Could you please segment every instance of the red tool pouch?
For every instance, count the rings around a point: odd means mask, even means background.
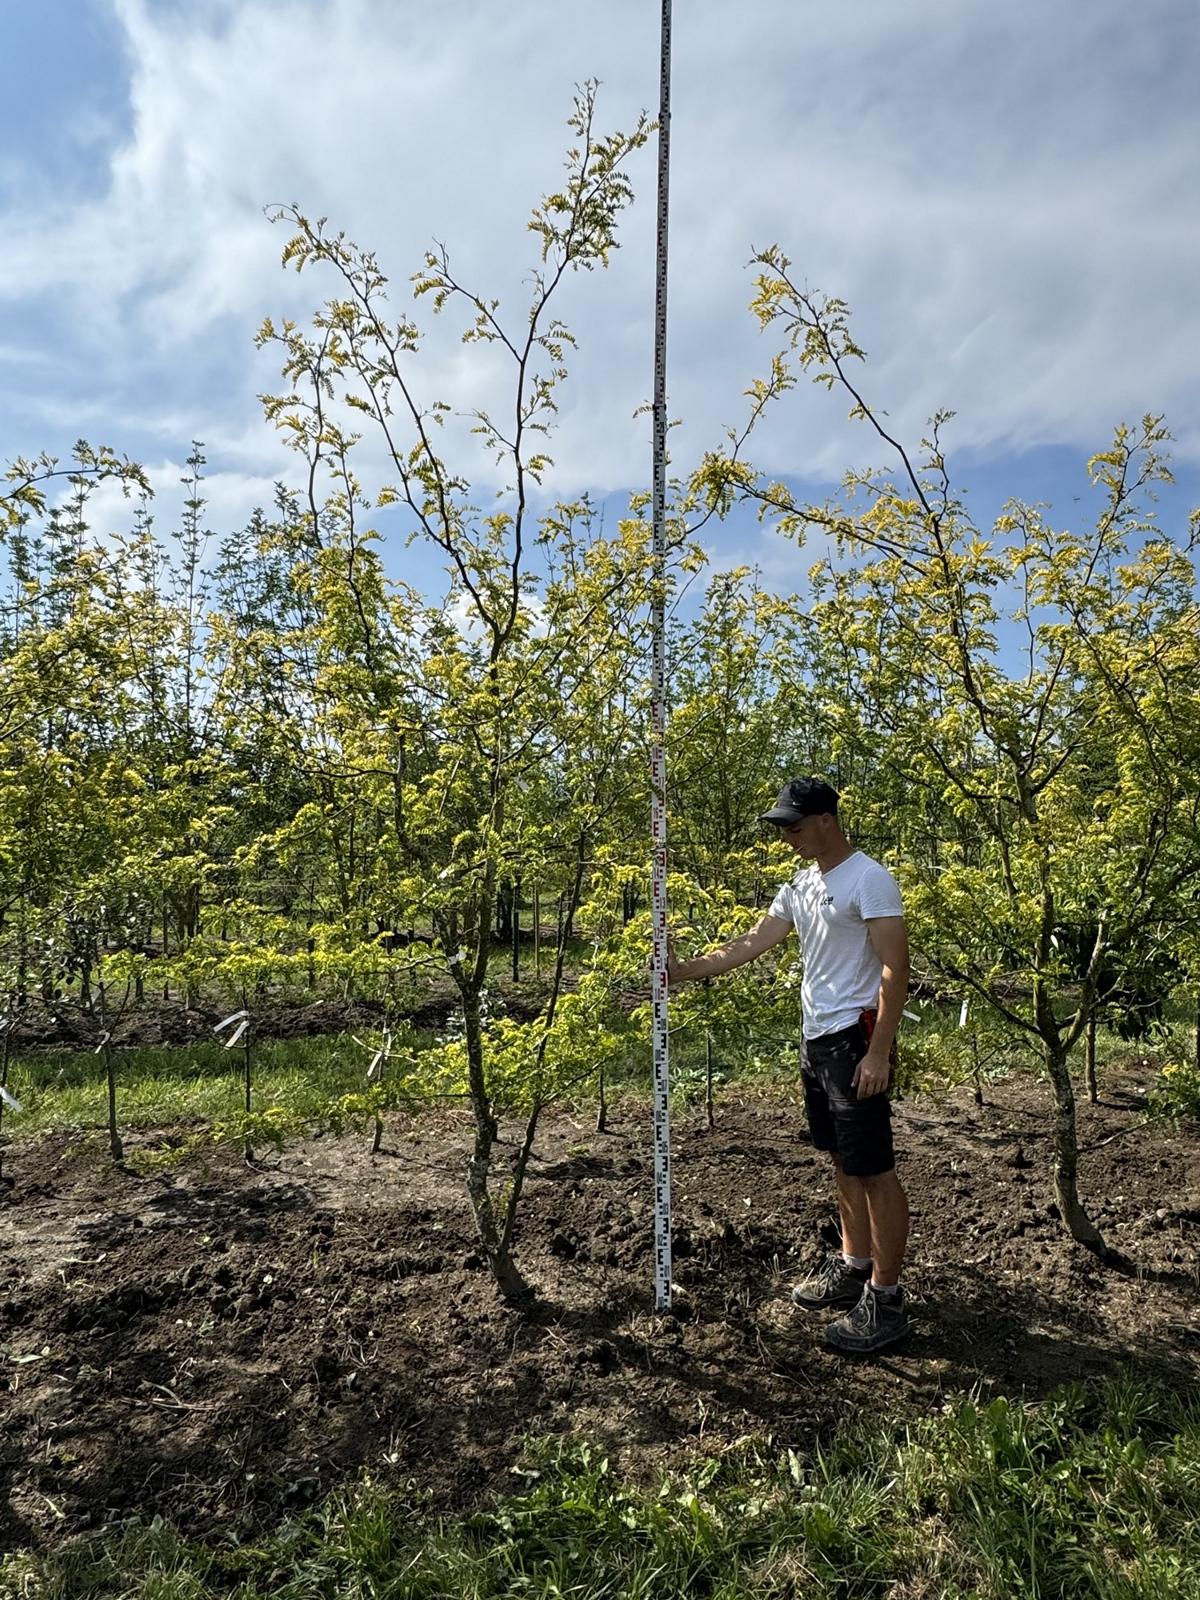
[[[860,1021],[868,1048],[872,1040],[878,1017],[878,1011],[874,1008],[864,1008],[860,1013]],[[897,1053],[897,1043],[894,1039],[889,1054],[889,1060],[893,1067],[896,1065]]]

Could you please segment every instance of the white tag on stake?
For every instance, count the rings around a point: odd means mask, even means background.
[[[0,1086],[0,1099],[9,1109],[15,1113],[21,1113],[23,1110],[23,1105],[9,1092],[7,1088]]]
[[[248,1018],[248,1011],[243,1009],[231,1014],[215,1025],[213,1029],[214,1033],[220,1033],[233,1023],[239,1021],[244,1018]]]
[[[245,1033],[249,1026],[249,1017],[244,1015],[244,1020],[240,1022],[238,1027],[225,1043],[225,1048],[229,1049],[236,1045]]]
[[[967,1022],[969,1011],[969,997],[964,997],[961,1007],[959,1021],[959,1029],[965,1028]]]

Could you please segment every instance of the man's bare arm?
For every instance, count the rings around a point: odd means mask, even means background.
[[[719,975],[756,959],[772,948],[784,942],[792,931],[792,921],[776,918],[767,912],[749,933],[736,937],[714,951],[685,961],[678,961],[672,956],[668,963],[668,978],[671,983],[699,980]]]
[[[896,1036],[908,990],[910,969],[908,937],[904,917],[868,918],[866,925],[871,944],[882,965],[877,1019],[868,1051],[858,1065],[852,1085],[861,1099],[885,1090],[890,1079],[890,1052]]]

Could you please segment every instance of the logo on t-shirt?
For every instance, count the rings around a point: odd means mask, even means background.
[[[819,901],[821,908],[833,907],[835,903],[832,894],[826,892]]]

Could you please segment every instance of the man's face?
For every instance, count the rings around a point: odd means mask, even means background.
[[[818,853],[825,836],[826,824],[829,819],[818,815],[809,815],[792,824],[781,826],[779,831],[782,839],[796,854],[804,858],[813,858]]]

